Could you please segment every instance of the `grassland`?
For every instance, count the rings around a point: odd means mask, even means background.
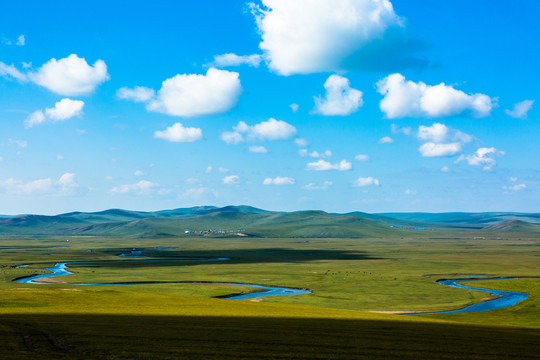
[[[539,276],[540,242],[535,234],[527,234],[459,231],[447,232],[409,230],[390,236],[363,238],[285,238],[205,237],[201,236],[144,238],[53,236],[26,236],[4,237],[0,249],[0,337],[8,345],[2,351],[14,359],[55,357],[120,359],[145,358],[197,359],[222,358],[314,359],[409,358],[452,359],[537,358],[540,351],[540,279],[526,279],[480,283],[475,285],[530,293],[530,298],[514,307],[484,313],[419,316],[400,316],[373,312],[449,310],[466,306],[487,297],[487,293],[445,287],[434,282],[439,278],[475,276]],[[111,286],[36,285],[12,283],[13,278],[47,271],[42,269],[58,261],[92,261],[69,266],[76,274],[57,279],[63,282],[205,281],[249,283],[310,288],[314,294],[291,297],[267,298],[258,303],[210,298],[253,289],[206,284]],[[145,248],[144,255],[159,258],[155,261],[118,261],[120,251]],[[229,257],[229,261],[201,262],[170,259],[188,257]],[[158,251],[155,247],[174,247],[174,250]],[[23,263],[29,267],[14,268]]]

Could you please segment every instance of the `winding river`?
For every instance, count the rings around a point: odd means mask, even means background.
[[[164,282],[156,281],[154,282],[129,282],[107,283],[67,283],[71,285],[102,286],[107,285],[144,285],[175,284],[198,283],[207,283],[248,287],[254,288],[263,290],[244,294],[234,295],[223,297],[232,300],[238,300],[254,298],[277,296],[290,296],[306,294],[310,294],[311,290],[293,288],[266,286],[254,284],[225,282],[185,281],[184,282],[178,281]],[[229,258],[217,258],[195,259],[191,258],[187,259],[179,258],[174,259],[131,260],[120,260],[88,261],[58,262],[53,267],[47,268],[51,273],[30,276],[13,280],[14,282],[30,284],[46,285],[50,285],[55,283],[39,281],[40,279],[72,275],[73,272],[68,271],[68,265],[72,264],[91,263],[123,262],[138,261],[222,261],[229,260]],[[118,255],[125,257],[143,257],[139,251],[132,251],[129,253],[125,253]]]
[[[407,315],[432,315],[456,313],[465,313],[485,311],[494,310],[509,307],[515,305],[519,302],[526,299],[529,295],[524,293],[509,291],[497,290],[482,288],[467,286],[459,283],[464,282],[515,279],[514,277],[499,277],[497,278],[479,278],[457,279],[446,279],[436,281],[440,284],[453,287],[487,292],[494,296],[497,296],[497,298],[471,305],[461,309],[448,311],[424,313],[406,314]]]
[[[496,278],[478,278],[456,279],[447,279],[437,280],[438,283],[446,286],[488,292],[497,298],[474,304],[461,309],[438,312],[403,314],[406,315],[432,315],[456,313],[467,313],[494,310],[509,307],[515,305],[519,302],[526,299],[530,295],[523,293],[510,291],[496,290],[462,285],[463,282],[516,279],[513,277],[500,277]],[[235,300],[275,296],[292,296],[312,293],[312,291],[306,289],[266,286],[253,284],[226,282],[184,281],[175,281],[167,282],[153,281],[151,282],[128,282],[106,283],[69,283],[69,285],[86,285],[90,286],[119,285],[147,285],[170,284],[203,283],[207,283],[248,287],[263,290],[244,294],[225,296],[224,298]],[[51,285],[51,282],[47,282],[39,281],[39,279],[72,275],[73,273],[68,270],[70,264],[93,263],[121,262],[140,261],[225,261],[231,259],[222,257],[212,258],[169,258],[165,259],[161,258],[153,258],[142,255],[143,250],[134,250],[128,252],[119,254],[120,257],[147,258],[136,260],[111,260],[60,262],[56,263],[52,268],[45,268],[52,273],[29,276],[13,280],[14,282],[32,284],[44,284]],[[171,250],[174,248],[157,248],[153,250]],[[27,266],[22,264],[20,267]]]

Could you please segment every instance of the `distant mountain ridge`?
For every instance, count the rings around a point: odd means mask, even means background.
[[[414,221],[432,223],[460,224],[477,225],[482,225],[486,226],[503,221],[514,220],[518,220],[535,224],[540,224],[540,213],[499,212],[483,212],[475,213],[459,212],[437,213],[411,212],[413,213],[384,213],[372,214],[408,221]]]
[[[332,214],[317,210],[289,212],[275,212],[244,205],[232,206],[223,207],[203,206],[156,211],[135,211],[119,209],[112,209],[96,212],[71,212],[54,216],[36,215],[25,215],[9,217],[0,217],[0,235],[76,235],[133,237],[184,236],[188,233],[223,234],[239,234],[257,237],[344,237],[359,238],[371,236],[389,236],[422,229],[432,230],[437,229],[476,230],[522,232],[540,232],[540,214],[508,213],[393,213],[371,214],[360,212],[353,212],[342,214]]]

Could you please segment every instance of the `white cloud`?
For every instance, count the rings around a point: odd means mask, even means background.
[[[124,87],[117,89],[116,96],[121,99],[134,101],[135,102],[146,102],[150,100],[154,97],[155,93],[153,89],[141,86],[136,86],[133,88]]]
[[[286,177],[282,177],[278,176],[278,177],[271,179],[273,178],[268,178],[264,179],[263,184],[266,185],[290,185],[295,184],[295,180],[292,178]]]
[[[294,141],[295,144],[300,147],[304,147],[308,146],[308,143],[306,139],[300,138],[296,138]]]
[[[76,175],[73,173],[66,173],[62,175],[58,181],[59,184],[63,187],[73,187],[78,186],[75,179]]]
[[[505,109],[505,113],[513,118],[517,118],[526,119],[528,111],[531,109],[534,103],[534,100],[525,100],[523,101],[515,104],[512,110]]]
[[[268,140],[284,140],[293,137],[297,132],[296,128],[284,121],[271,118],[269,120],[250,126],[241,120],[237,125],[233,127],[233,131],[222,133],[221,138],[224,141],[229,144],[237,144],[243,141]]]
[[[454,163],[458,163],[462,161],[466,161],[470,166],[483,166],[483,170],[490,171],[492,167],[496,165],[496,158],[501,157],[505,155],[505,151],[500,151],[493,147],[489,148],[479,148],[475,153],[468,155],[461,155]]]
[[[254,67],[258,67],[263,58],[261,54],[246,55],[240,56],[233,53],[225,53],[227,54],[218,55],[214,57],[214,61],[212,65],[218,67],[222,67],[246,65]]]
[[[227,173],[231,170],[227,168],[220,167],[219,169],[218,167],[218,172],[221,173]]]
[[[203,197],[207,194],[213,195],[213,197],[217,197],[218,193],[215,191],[207,187],[198,187],[196,188],[192,188],[188,189],[182,194],[181,198],[191,198],[197,200],[201,199]]]
[[[48,118],[56,121],[60,121],[68,119],[74,116],[79,116],[81,113],[85,102],[78,100],[72,100],[68,98],[65,98],[60,101],[56,103],[54,108],[46,108],[45,112]]]
[[[461,151],[462,147],[460,143],[455,142],[451,143],[437,144],[439,143],[428,142],[420,146],[418,150],[422,156],[427,157],[436,157],[451,156],[456,154]]]
[[[173,125],[162,131],[154,131],[154,137],[156,138],[165,140],[171,142],[193,142],[202,139],[202,131],[200,128],[190,127],[185,127],[180,123],[174,123]]]
[[[416,195],[417,193],[417,191],[416,190],[406,189],[404,193],[406,195]]]
[[[296,113],[298,111],[299,107],[299,105],[295,103],[290,104],[289,106],[294,113]]]
[[[262,0],[263,7],[250,3],[256,22],[262,37],[262,41],[259,45],[269,62],[269,68],[283,75],[289,75],[297,73],[304,74],[318,72],[341,70],[346,59],[358,52],[367,44],[376,39],[381,38],[387,28],[401,25],[401,19],[394,13],[392,5],[389,0],[344,0],[324,1],[302,0],[293,1],[285,0]]]
[[[244,141],[244,139],[243,135],[236,131],[231,131],[233,132],[225,132],[221,134],[221,139],[228,144],[237,144],[243,141]]]
[[[134,172],[134,176],[139,177],[139,176],[143,176],[144,174],[145,173],[139,170],[138,170]]]
[[[205,173],[211,173],[213,169],[213,168],[212,166],[208,166],[205,171]]]
[[[435,123],[431,126],[419,126],[418,133],[418,138],[422,140],[437,142],[445,141],[448,135],[449,130],[447,126],[439,123]]]
[[[329,76],[324,85],[326,92],[324,99],[320,94],[318,97],[314,97],[315,103],[315,108],[313,112],[329,116],[339,115],[343,116],[348,115],[358,110],[359,107],[363,105],[362,92],[356,89],[350,87],[348,79],[339,75],[333,75]]]
[[[509,179],[511,182],[515,182],[519,179],[516,177],[511,177]]]
[[[378,143],[381,144],[390,144],[394,142],[394,139],[390,138],[392,137],[386,136],[379,139]]]
[[[9,138],[8,141],[8,142],[10,145],[14,145],[21,148],[26,148],[28,144],[26,140],[22,140]]]
[[[37,110],[29,115],[25,120],[24,123],[26,128],[30,128],[41,123],[46,122],[47,119],[46,119],[44,114],[42,110]]]
[[[325,181],[319,184],[314,183],[310,183],[304,186],[304,189],[309,190],[324,190],[331,186],[333,183],[330,181]]]
[[[16,44],[18,46],[24,46],[26,41],[25,36],[22,34],[18,36]]]
[[[84,58],[79,58],[76,54],[72,54],[67,57],[57,60],[53,58],[43,65],[36,72],[28,74],[31,80],[57,94],[69,96],[91,94],[99,84],[109,79],[107,71],[107,66],[103,60],[97,60],[91,67]]]
[[[250,146],[248,150],[253,153],[266,153],[269,151],[263,146]]]
[[[231,185],[234,184],[238,184],[240,181],[240,177],[236,175],[227,175],[229,176],[225,176],[222,180],[223,184]]]
[[[410,135],[412,132],[412,128],[410,127],[400,127],[397,125],[392,123],[391,128],[392,133],[396,134],[400,134],[401,133],[405,135]]]
[[[452,156],[462,151],[462,146],[467,143],[473,140],[473,137],[458,130],[450,128],[443,124],[439,123],[435,123],[430,126],[419,126],[417,134],[418,139],[426,142],[420,146],[418,150],[424,157],[431,157]]]
[[[16,69],[14,65],[8,65],[2,62],[0,62],[0,76],[4,77],[6,78],[11,77],[18,80],[22,82],[24,82],[28,80],[27,76],[23,73]]]
[[[447,166],[443,166],[440,170],[442,172],[446,172],[444,173],[449,172],[450,172],[450,168]]]
[[[184,183],[189,184],[195,184],[199,182],[200,181],[196,178],[188,178],[184,180]]]
[[[57,160],[59,160],[59,161],[64,159],[64,156],[61,154],[57,154]]]
[[[116,194],[130,194],[143,195],[152,193],[155,188],[159,187],[159,184],[149,181],[145,180],[141,180],[134,184],[127,184],[118,186],[111,189],[111,193]]]
[[[503,189],[506,190],[517,191],[522,190],[526,188],[526,184],[514,184],[516,185],[507,186],[503,186]]]
[[[238,73],[214,68],[208,68],[206,75],[194,74],[179,74],[164,81],[156,97],[149,101],[146,106],[147,110],[158,112],[174,116],[189,117],[200,116],[223,113],[229,110],[235,105],[242,90]]]
[[[379,186],[379,180],[372,177],[359,177],[353,184],[354,187],[363,187],[372,185],[377,186]]]
[[[32,113],[25,119],[24,124],[26,128],[30,128],[36,125],[51,121],[52,122],[57,122],[66,120],[72,117],[81,115],[84,102],[79,100],[72,100],[68,98],[65,98],[55,104],[54,108],[46,108],[44,112],[42,110],[38,110]]]
[[[300,149],[299,151],[299,155],[303,157],[310,156],[308,157],[317,158],[327,158],[332,156],[332,151],[328,150],[324,151],[325,152],[320,153],[317,151],[308,152],[306,149]]]
[[[355,156],[355,160],[359,161],[360,162],[366,162],[370,160],[368,159],[370,159],[368,155],[364,154],[358,154]]]
[[[489,116],[493,107],[497,100],[481,93],[469,95],[463,92],[443,83],[433,86],[420,82],[405,81],[405,77],[398,73],[389,75],[377,83],[377,91],[384,96],[380,103],[380,108],[387,118],[418,117],[440,117],[458,115],[466,111],[471,111],[474,117],[482,117]]]
[[[4,181],[0,181],[0,188],[10,194],[23,195],[67,195],[71,193],[73,189],[79,186],[76,181],[74,173],[65,173],[56,181],[49,178],[38,179],[26,182],[11,178]]]
[[[344,171],[352,169],[352,165],[349,161],[343,160],[338,163],[334,163],[334,164],[327,161],[321,159],[316,162],[312,162],[307,164],[306,169],[308,170],[323,171],[333,170]]]

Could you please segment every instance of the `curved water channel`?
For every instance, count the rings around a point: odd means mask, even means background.
[[[480,281],[517,279],[514,277],[500,277],[496,278],[479,278],[457,279],[451,279],[437,280],[438,283],[447,286],[482,291],[487,292],[494,296],[497,296],[497,298],[471,305],[461,309],[448,311],[424,313],[406,314],[407,315],[433,315],[455,313],[464,313],[486,311],[499,309],[509,307],[515,305],[519,302],[526,299],[529,295],[525,293],[516,292],[473,287],[460,284],[461,282]]]
[[[289,296],[306,294],[310,294],[311,290],[293,288],[266,286],[254,284],[223,282],[189,281],[173,281],[167,282],[153,281],[151,282],[129,282],[107,283],[68,283],[67,285],[102,286],[109,285],[144,285],[175,284],[198,283],[206,283],[249,287],[264,290],[248,293],[223,297],[232,300],[239,300],[253,298],[276,296]],[[145,261],[222,261],[231,260],[228,258],[202,258],[198,259],[188,258],[177,258],[171,259],[151,258],[142,256],[142,251],[136,250],[130,251],[132,252],[119,254],[118,256],[127,257],[144,257],[148,259],[132,260],[115,260],[58,262],[52,267],[44,269],[51,271],[51,274],[42,274],[25,277],[13,280],[14,282],[30,284],[50,285],[55,283],[39,281],[39,279],[65,276],[75,274],[67,270],[69,264],[94,263]]]
[[[462,313],[486,311],[499,309],[515,305],[519,302],[528,298],[528,294],[518,292],[488,289],[468,286],[459,283],[464,282],[487,280],[499,280],[516,279],[513,277],[499,277],[497,278],[483,278],[449,279],[437,280],[438,283],[447,286],[472,290],[484,291],[489,293],[497,298],[471,305],[461,309],[437,312],[405,314],[403,315],[433,315],[455,313]],[[250,287],[265,290],[243,294],[227,296],[225,298],[233,300],[237,300],[262,297],[277,296],[292,296],[313,293],[310,290],[293,288],[266,286],[254,284],[223,282],[186,281],[170,282],[163,282],[156,281],[152,282],[130,282],[108,283],[69,283],[69,285],[86,285],[90,286],[119,285],[147,285],[170,284],[205,283]],[[74,273],[67,270],[69,264],[92,263],[123,262],[136,261],[222,261],[231,260],[228,258],[201,258],[197,259],[189,258],[175,258],[173,259],[153,258],[142,255],[142,250],[133,250],[126,253],[122,253],[117,256],[124,257],[138,257],[147,259],[131,260],[110,260],[59,262],[50,268],[45,268],[52,273],[36,275],[13,280],[15,282],[31,284],[44,284],[51,285],[51,282],[42,282],[38,279],[57,277],[70,275]],[[171,250],[174,248],[157,248],[156,250]]]

